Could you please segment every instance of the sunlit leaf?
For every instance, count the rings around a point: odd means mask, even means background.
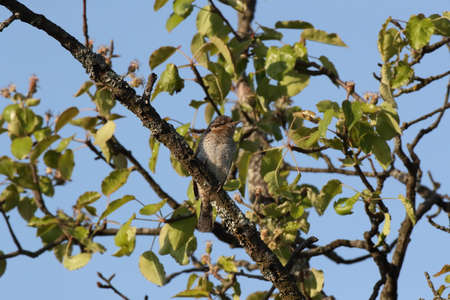
[[[30,155],[30,159],[32,162],[36,161],[37,158],[53,143],[60,138],[59,137],[58,135],[52,135],[52,136],[45,138],[38,143],[34,148]]]
[[[146,251],[140,256],[139,261],[139,267],[140,271],[145,278],[151,282],[156,284],[160,286],[164,285],[165,281],[165,273],[163,265],[159,261],[158,257],[151,251]]]
[[[113,135],[115,131],[116,125],[113,121],[108,121],[96,132],[95,137],[95,141],[94,143],[98,145],[104,145]]]
[[[99,219],[102,220],[114,211],[125,204],[135,199],[135,197],[131,195],[125,195],[124,197],[120,198],[109,203],[107,207],[100,217]]]
[[[14,139],[11,144],[11,153],[19,160],[24,158],[30,153],[32,146],[32,139],[28,136],[24,136],[26,137],[19,137]]]
[[[354,204],[356,203],[359,198],[361,194],[360,193],[356,193],[355,195],[349,198],[341,198],[336,201],[333,206],[337,214],[342,215],[348,215],[353,213],[352,209],[353,209]]]
[[[111,172],[102,182],[102,193],[107,196],[111,195],[114,192],[124,185],[126,183],[131,172],[131,170],[127,169],[116,169]]]
[[[122,225],[117,233],[114,238],[115,245],[121,248],[113,254],[113,256],[120,257],[124,255],[130,256],[134,250],[135,246],[136,231],[136,227],[131,226],[131,222],[136,218],[134,213],[131,218],[127,222]]]
[[[67,180],[71,179],[72,172],[75,164],[73,151],[70,149],[68,149],[59,157],[58,162],[58,169],[61,173],[62,177]]]
[[[79,112],[78,108],[74,107],[71,107],[67,109],[56,118],[55,127],[55,133],[57,132],[64,126],[69,122],[76,116],[77,116]]]
[[[149,204],[145,206],[139,210],[139,213],[143,215],[152,215],[156,213],[164,206],[167,201],[167,199],[165,199],[157,203],[153,204]]]
[[[158,11],[161,8],[166,4],[168,0],[155,0],[154,5],[153,7],[154,11]]]
[[[92,191],[88,191],[84,193],[77,199],[76,206],[79,207],[83,207],[87,205],[91,204],[98,200],[101,196],[98,192]]]
[[[90,260],[93,254],[89,253],[81,253],[73,256],[64,256],[63,262],[63,266],[67,269],[73,271],[71,270],[76,270],[81,268],[85,266]]]
[[[336,46],[340,46],[347,47],[347,46],[336,33],[328,33],[322,30],[320,30],[312,28],[307,28],[302,31],[301,36],[304,39],[323,43]]]
[[[405,208],[407,216],[408,216],[412,224],[415,225],[416,223],[415,209],[414,208],[411,201],[403,196],[404,195],[400,195],[398,196]]]
[[[184,85],[184,81],[179,75],[177,67],[173,64],[167,64],[165,71],[162,73],[153,93],[151,99],[152,100],[161,92],[167,92],[171,95],[177,93],[183,89]]]
[[[391,217],[389,213],[384,213],[384,223],[382,231],[379,235],[378,238],[378,240],[375,246],[377,247],[377,246],[381,245],[381,244],[389,234],[390,233],[391,221]]]
[[[318,197],[317,197],[313,200],[313,204],[316,210],[319,215],[323,215],[323,214],[331,201],[335,196],[341,193],[342,193],[342,184],[339,180],[335,179],[328,181],[326,185],[323,186]]]
[[[75,93],[74,97],[78,97],[87,92],[89,89],[94,83],[91,81],[87,81],[83,83],[83,84],[77,92]]]
[[[425,46],[430,40],[435,28],[433,22],[428,18],[426,18],[422,15],[413,15],[409,20],[406,26],[405,32],[409,43],[414,49],[418,50]]]

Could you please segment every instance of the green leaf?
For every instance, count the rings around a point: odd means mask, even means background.
[[[96,132],[95,137],[95,141],[94,143],[98,145],[104,145],[113,135],[115,131],[116,125],[113,121],[108,121]]]
[[[35,203],[34,199],[27,197],[23,197],[18,203],[18,209],[19,213],[26,222],[30,221],[37,209],[36,203]]]
[[[221,18],[217,13],[213,12],[213,8],[209,5],[208,5],[200,9],[196,20],[196,24],[198,31],[202,36],[207,35],[208,37],[215,36],[222,39],[226,37],[229,32],[229,28],[226,26]]]
[[[409,65],[409,64],[401,60],[395,68],[394,78],[393,79],[391,85],[392,88],[398,88],[409,83],[411,79],[414,75],[414,71]]]
[[[37,142],[39,142],[43,140],[45,138],[51,136],[52,132],[52,130],[48,127],[44,127],[46,128],[39,129],[33,132],[33,134]]]
[[[49,177],[45,176],[39,176],[39,186],[43,194],[50,197],[53,197],[54,193],[54,186],[52,181]]]
[[[165,224],[161,230],[159,240],[160,248],[159,252],[161,255],[170,254],[173,256],[177,255],[176,251],[184,247],[185,247],[186,243],[191,237],[197,222],[195,215],[172,223]],[[183,207],[176,210],[173,216],[175,217],[180,216],[186,216],[192,214],[185,208]]]
[[[151,55],[149,59],[149,61],[150,69],[154,70],[153,69],[165,61],[176,52],[177,48],[170,46],[163,46],[154,51]]]
[[[0,259],[0,277],[5,273],[6,267],[6,259],[2,259],[1,261]],[[4,253],[4,252],[0,250],[0,256],[5,254]]]
[[[259,37],[260,40],[280,40],[283,38],[283,34],[271,28],[263,26],[260,26],[263,31],[263,32]]]
[[[134,213],[131,218],[125,223],[121,227],[115,236],[114,241],[116,246],[121,247],[118,251],[113,254],[113,256],[120,257],[124,255],[130,256],[134,250],[135,246],[136,232],[136,227],[131,226],[131,222],[136,218]]]
[[[105,210],[100,217],[99,220],[101,220],[103,219],[116,210],[120,207],[129,202],[135,199],[135,197],[131,195],[125,195],[124,197],[117,199],[108,204],[107,208]]]
[[[311,268],[307,274],[305,279],[304,280],[304,285],[309,297],[315,299],[315,296],[319,295],[323,288],[324,284],[324,274],[322,270],[317,270],[313,268]]]
[[[388,85],[382,82],[381,81],[379,91],[381,96],[383,99],[385,101],[389,103],[395,103],[395,101],[393,97],[391,87]]]
[[[362,117],[361,103],[359,102],[350,102],[349,100],[345,100],[342,104],[342,108],[345,116],[345,124],[349,131]]]
[[[159,93],[164,91],[169,93],[171,95],[180,91],[184,88],[184,81],[179,75],[177,67],[173,64],[168,64],[165,70],[162,74],[158,82],[152,95],[151,100],[153,100]]]
[[[70,123],[73,125],[81,127],[85,129],[86,130],[92,130],[95,126],[97,124],[98,118],[96,117],[82,117],[84,118],[79,118],[71,121]]]
[[[401,37],[400,33],[397,29],[393,28],[386,29],[391,19],[392,18],[388,18],[384,24],[379,32],[378,37],[378,50],[381,55],[383,61],[385,62],[389,61],[389,59],[395,55],[400,53],[405,44]]]
[[[324,68],[331,72],[335,77],[339,77],[338,74],[338,73],[333,63],[325,56],[320,56],[319,59],[322,64]]]
[[[15,118],[20,107],[18,104],[10,104],[5,107],[2,113],[2,117],[6,122],[10,123]]]
[[[378,240],[375,246],[376,247],[378,247],[385,239],[389,234],[390,233],[391,221],[391,216],[388,214],[390,213],[384,213],[384,223],[382,231],[378,237]]]
[[[223,40],[215,36],[211,36],[210,39],[211,43],[213,43],[216,47],[218,49],[219,53],[221,53],[225,60],[232,69],[233,73],[235,72],[235,64],[233,59],[232,54],[230,50]]]
[[[53,143],[60,138],[58,135],[53,135],[43,139],[36,145],[31,153],[30,157],[30,161],[33,162],[35,162],[38,157]]]
[[[338,103],[335,102],[330,100],[322,100],[316,104],[318,111],[323,113],[328,110],[331,109],[336,112],[339,112],[340,109]]]
[[[75,164],[73,151],[70,149],[68,149],[59,157],[58,162],[58,169],[61,173],[62,177],[67,180],[71,179],[72,172]]]
[[[14,139],[11,144],[11,153],[19,160],[24,158],[30,153],[32,146],[32,139],[28,136],[24,137],[19,137]]]
[[[0,197],[0,201],[1,207],[4,211],[8,211],[12,209],[18,205],[19,200],[20,196],[18,191],[16,185],[12,184],[10,184],[1,192]]]
[[[160,286],[164,285],[165,281],[165,273],[163,265],[159,261],[158,257],[151,251],[146,251],[140,256],[139,261],[139,267],[140,271],[145,278],[151,282],[156,284]]]
[[[64,126],[69,122],[76,116],[77,116],[79,112],[78,108],[74,107],[71,107],[67,109],[56,118],[55,127],[55,133],[57,132]]]
[[[233,191],[239,189],[240,185],[240,181],[237,179],[231,179],[233,180],[229,180],[224,184],[223,189],[226,191]]]
[[[377,160],[383,168],[384,169],[386,170],[389,166],[392,160],[391,153],[389,146],[384,139],[380,138],[381,137],[374,136],[372,139],[372,150]]]
[[[280,48],[273,46],[268,49],[265,64],[265,69],[268,75],[272,78],[279,81],[283,80],[283,75],[285,74],[294,68],[297,57],[292,46],[286,45]]]
[[[157,160],[158,158],[159,150],[160,146],[160,142],[153,137],[155,136],[151,136],[150,139],[149,144],[150,142],[150,147],[152,151],[151,157],[149,161],[149,168],[151,171],[151,172],[155,173]]]
[[[354,205],[360,197],[361,193],[356,193],[355,195],[349,198],[341,198],[336,201],[333,206],[337,214],[342,215],[348,215],[353,213],[352,209]]]
[[[319,215],[323,215],[323,214],[331,201],[335,196],[341,193],[342,193],[342,184],[339,180],[335,179],[328,181],[326,185],[322,187],[322,188],[319,195],[314,199],[313,200],[313,204],[316,210]]]
[[[77,199],[76,207],[79,208],[80,208],[93,203],[99,199],[100,199],[101,195],[97,192],[93,191],[88,191],[84,193]]]
[[[320,30],[312,28],[307,28],[303,30],[301,34],[301,38],[308,40],[319,42],[331,45],[347,47],[347,46],[336,33],[330,33],[330,34],[322,30]]]
[[[321,137],[325,137],[328,127],[331,122],[332,118],[334,114],[334,110],[332,109],[328,109],[324,114],[323,119],[320,120],[319,124],[318,129],[320,136]]]
[[[99,114],[104,117],[108,117],[110,114],[111,110],[115,105],[115,100],[112,95],[111,91],[107,88],[106,87],[96,91],[94,99],[98,110]]]
[[[444,36],[442,37],[446,37],[450,36],[450,18],[448,10],[447,12],[444,12],[442,16],[438,14],[433,14],[428,17],[432,20],[432,21],[435,27],[435,29],[434,34],[438,34]]]
[[[292,70],[284,74],[283,78],[280,82],[280,86],[286,89],[287,90],[283,93],[287,96],[292,97],[296,95],[301,92],[304,88],[308,86],[310,76],[306,74],[302,74],[294,70]]]
[[[102,193],[107,196],[111,195],[114,192],[124,185],[127,181],[129,174],[130,176],[131,170],[129,169],[116,169],[111,172],[102,182]]]
[[[418,50],[427,45],[430,39],[434,32],[435,27],[430,18],[426,18],[422,15],[413,15],[409,20],[406,26],[405,30],[407,38],[409,43],[414,49]]]
[[[82,86],[80,88],[75,94],[74,97],[78,97],[85,93],[89,91],[89,89],[94,83],[91,81],[88,81],[84,82]]]
[[[266,151],[263,157],[261,165],[261,171],[260,171],[262,176],[265,176],[265,174],[276,169],[278,166],[282,158],[282,149],[277,148],[273,148]]]
[[[156,213],[164,206],[167,201],[167,199],[164,199],[158,203],[154,204],[149,204],[145,206],[139,210],[139,213],[143,215],[152,215]]]
[[[234,256],[224,257],[226,256],[220,256],[217,261],[217,265],[225,271],[225,272],[230,273],[236,273],[238,270],[235,263],[235,260]]]
[[[390,113],[383,110],[377,114],[376,123],[376,130],[379,135],[385,140],[389,140],[398,135],[401,135],[402,132],[397,121]]]
[[[193,7],[192,2],[195,0],[175,0],[173,4],[173,12],[176,14],[185,18],[188,16],[189,16],[193,9]]]
[[[63,152],[68,146],[73,139],[74,139],[75,135],[74,135],[67,138],[62,139],[56,148],[55,151],[59,152]]]
[[[195,289],[191,289],[180,292],[176,294],[173,298],[198,298],[209,297],[210,293],[206,290],[200,289],[201,288],[197,288]]]
[[[91,260],[92,254],[90,253],[81,253],[73,256],[69,256],[65,255],[63,261],[63,266],[70,271],[79,269],[85,266]]]
[[[30,98],[29,98],[25,101],[25,105],[28,107],[36,106],[40,104],[40,99]]]
[[[161,8],[166,4],[168,0],[155,0],[154,5],[153,7],[154,11],[158,11]]]
[[[62,155],[54,150],[49,150],[44,154],[44,158],[43,158],[46,165],[51,168],[56,169],[58,168],[58,163],[59,159],[61,156]]]
[[[400,195],[398,196],[405,208],[407,216],[408,216],[412,224],[415,225],[416,223],[415,209],[414,208],[411,201],[403,196],[404,195]]]
[[[287,21],[280,21],[276,22],[275,26],[276,28],[293,29],[302,29],[313,28],[313,25],[307,22],[299,20],[289,20]]]

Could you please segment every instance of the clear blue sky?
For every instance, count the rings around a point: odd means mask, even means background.
[[[349,47],[344,48],[308,43],[309,54],[315,56],[326,55],[334,62],[342,79],[355,81],[358,92],[377,91],[378,85],[371,74],[378,71],[377,63],[381,60],[377,51],[377,34],[381,25],[389,15],[405,21],[414,13],[439,13],[449,8],[447,0],[347,1],[287,1],[261,0],[258,4],[255,21],[262,25],[273,26],[276,21],[300,19],[312,23],[316,28],[338,33]],[[142,299],[146,293],[152,299],[168,299],[185,288],[185,277],[180,277],[165,287],[158,287],[145,280],[138,270],[137,262],[140,254],[150,248],[153,237],[139,237],[134,254],[129,257],[117,258],[110,256],[116,249],[111,238],[98,238],[109,250],[103,255],[96,254],[91,262],[83,269],[69,272],[49,252],[36,259],[20,257],[9,260],[5,275],[0,280],[0,294],[2,299],[115,299],[111,291],[98,289],[96,272],[100,271],[107,276],[116,272],[115,286],[132,299]],[[82,83],[88,79],[80,64],[52,38],[26,24],[15,22],[0,34],[0,88],[15,82],[19,90],[26,91],[29,75],[36,74],[39,78],[39,91],[36,96],[42,99],[39,111],[62,112],[66,106],[92,107],[87,97],[73,98],[74,94]],[[116,52],[121,56],[114,61],[114,68],[118,73],[125,74],[129,62],[134,59],[141,62],[140,75],[149,75],[148,57],[157,48],[164,45],[181,46],[185,52],[190,52],[190,41],[195,24],[193,16],[169,34],[165,29],[165,22],[170,13],[169,5],[157,13],[152,10],[153,1],[88,1],[89,34],[96,46],[108,44],[114,38]],[[448,235],[438,232],[423,220],[414,230],[399,284],[400,299],[432,298],[423,275],[424,270],[433,273],[440,270],[450,249]],[[311,259],[312,267],[325,270],[325,291],[341,299],[367,299],[378,276],[377,267],[370,261],[352,266],[339,266],[325,259]],[[72,182],[57,190],[54,198],[48,200],[51,209],[68,208],[84,190],[99,190],[101,180],[111,171],[99,161],[95,161],[92,154],[73,142],[72,147],[76,149],[77,163]],[[450,193],[447,185],[450,145],[448,141],[449,117],[443,119],[444,125],[425,139],[418,149],[422,159],[424,173],[431,169],[435,179],[443,183],[441,193]],[[310,234],[320,238],[319,244],[324,244],[338,238],[357,239],[368,226],[366,218],[360,213],[345,217],[337,216],[331,208],[322,218],[312,213]],[[80,1],[34,1],[27,5],[36,12],[41,13],[82,41],[81,5]],[[399,112],[402,120],[410,120],[439,106],[443,102],[446,80],[432,84],[415,96],[404,96],[399,99]],[[119,106],[116,112],[126,115],[126,119],[118,120],[117,136],[146,166],[149,157],[148,132],[136,118]],[[202,91],[188,80],[184,91],[173,97],[160,93],[153,105],[163,115],[185,122],[191,122],[194,111],[186,105],[192,99],[203,99]],[[345,96],[345,91],[336,89],[326,78],[314,78],[306,89],[294,99],[301,108],[314,110],[314,102],[328,98],[340,102]],[[156,178],[163,188],[181,202],[186,197],[187,179],[178,177],[167,162],[167,151],[163,149],[158,163]],[[147,203],[158,202],[157,198],[137,174],[132,174],[127,185],[116,193],[113,198],[130,193]],[[445,71],[450,64],[448,53],[442,48],[439,53],[423,60],[424,66],[419,67],[420,76],[424,77]],[[39,248],[40,242],[17,214],[13,212],[12,217],[23,246],[30,251]],[[399,200],[387,200],[393,216],[392,233],[396,233],[405,213]],[[16,250],[2,220],[0,226],[0,250],[7,252]],[[219,243],[215,243],[213,255],[233,255],[244,258],[246,253],[229,249]],[[244,299],[250,291],[267,289],[271,286],[253,281],[246,281],[242,286]],[[390,179],[383,197],[396,197],[405,189]],[[123,223],[139,206],[131,204],[111,218]],[[177,265],[169,257],[161,257],[168,274],[183,268]],[[328,176],[309,176],[305,174],[301,180],[323,186]],[[199,234],[197,256],[203,253],[205,241],[215,239],[209,234]],[[318,163],[301,155],[299,159],[302,166],[313,166]],[[0,155],[9,151],[4,134],[0,139]],[[354,249],[338,252],[348,258],[362,254]],[[344,178],[345,183],[356,188],[363,188],[356,179]],[[295,31],[286,32],[285,38],[288,43],[298,39]],[[179,65],[187,62],[179,54],[171,60]],[[11,13],[0,7],[0,20],[6,19]],[[136,226],[154,227],[154,224],[136,222]],[[61,132],[66,136],[72,135],[69,127]],[[204,127],[204,121],[198,117],[197,127]],[[192,74],[183,71],[184,78],[193,78]],[[232,25],[236,23],[236,16],[231,16]],[[196,1],[202,7],[208,1]],[[440,218],[440,224],[447,224],[445,218]],[[163,68],[158,67],[156,73],[162,72]],[[4,108],[5,102],[0,102],[0,108]],[[157,241],[153,250],[158,251]]]

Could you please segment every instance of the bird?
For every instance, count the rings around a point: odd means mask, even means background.
[[[214,174],[218,182],[218,190],[220,190],[228,177],[236,152],[236,144],[233,139],[234,134],[237,124],[241,121],[234,121],[229,117],[224,115],[220,115],[213,120],[201,137],[195,154],[196,158],[206,165],[209,171]],[[194,182],[194,191],[196,194],[196,198],[200,197],[201,203],[200,212],[197,227],[200,232],[211,232],[213,227],[211,198],[203,192],[201,187]]]

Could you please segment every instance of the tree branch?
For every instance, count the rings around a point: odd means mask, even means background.
[[[392,95],[395,97],[397,97],[403,94],[405,94],[415,92],[421,89],[434,81],[438,80],[450,74],[450,70],[436,76],[432,76],[425,78],[420,78],[420,79],[416,77],[420,82],[420,83],[405,89],[401,89],[396,93]]]
[[[204,190],[215,200],[218,214],[222,219],[226,229],[236,237],[249,255],[259,266],[264,277],[273,282],[283,299],[301,299],[302,297],[291,275],[285,270],[276,256],[261,239],[256,226],[248,220],[229,196],[223,190],[217,191],[217,180],[194,155],[192,150],[181,135],[177,133],[173,126],[163,120],[152,106],[137,102],[135,91],[110,68],[102,56],[92,52],[64,30],[41,15],[36,14],[20,3],[14,0],[0,0],[0,5],[4,6],[14,13],[18,12],[22,21],[42,30],[58,41],[66,49],[82,64],[94,82],[101,83],[109,87],[115,98],[139,118],[144,126],[148,128],[156,139],[166,146],[197,183],[203,186]]]
[[[124,300],[129,300],[129,298],[127,297],[114,287],[111,282],[112,282],[112,280],[115,276],[115,274],[112,275],[108,278],[104,277],[102,273],[98,272],[97,273],[98,277],[106,283],[107,284],[102,284],[101,282],[97,282],[97,286],[100,288],[105,289],[110,289]]]
[[[18,13],[13,13],[9,18],[4,21],[0,23],[0,32],[1,32],[7,27],[15,20],[18,19],[19,15]]]

